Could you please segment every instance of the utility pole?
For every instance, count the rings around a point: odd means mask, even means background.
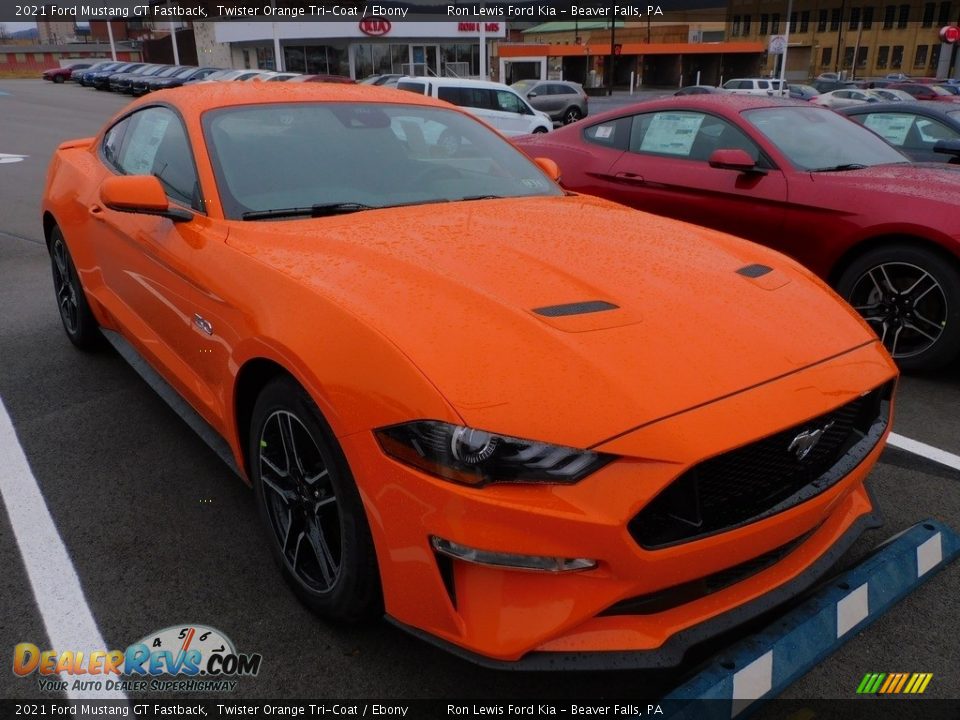
[[[789,94],[786,90],[785,77],[791,26],[792,0],[788,0],[786,19],[786,23],[784,47],[781,59],[779,79],[780,83],[779,87],[781,96],[785,96]]]
[[[839,78],[840,66],[840,58],[842,47],[841,43],[843,34],[843,21],[845,6],[845,0],[842,0],[840,7],[837,41],[835,61],[835,70]]]
[[[179,59],[178,47],[178,43],[176,35],[176,30],[174,21],[170,21],[169,25],[172,41],[174,64],[179,66],[180,62]]]
[[[608,69],[608,95],[613,96],[613,89],[615,65],[615,28],[616,24],[615,3],[611,3],[611,18],[610,47]]]

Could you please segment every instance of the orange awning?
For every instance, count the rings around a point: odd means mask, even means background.
[[[620,55],[715,54],[762,53],[766,50],[763,42],[724,42],[720,43],[622,43]],[[609,44],[554,45],[548,44],[512,44],[500,43],[498,47],[499,57],[562,57],[592,55],[609,55]]]

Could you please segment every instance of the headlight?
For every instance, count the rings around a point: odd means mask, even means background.
[[[613,460],[611,455],[496,434],[485,431],[437,421],[423,420],[396,425],[376,430],[375,435],[383,451],[393,458],[440,477],[470,486],[480,486],[492,483],[547,483],[570,484],[575,483]]]

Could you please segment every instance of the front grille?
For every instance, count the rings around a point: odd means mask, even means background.
[[[630,598],[621,601],[601,612],[600,616],[643,615],[658,613],[693,601],[723,589],[765,570],[781,560],[791,553],[813,534],[818,528],[814,529],[775,549],[737,565],[712,574],[706,577],[644,595]]]
[[[629,522],[629,532],[644,548],[654,549],[689,541],[742,526],[790,508],[826,490],[853,470],[879,441],[888,421],[891,384],[886,384],[834,410],[771,436],[703,462],[680,476]],[[813,444],[807,455],[799,456],[806,444]],[[821,431],[816,442],[810,437]]]

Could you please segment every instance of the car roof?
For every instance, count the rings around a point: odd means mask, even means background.
[[[439,77],[403,76],[400,81],[428,82],[441,86],[471,87],[475,88],[494,89],[505,89],[510,87],[502,83],[490,81],[468,79]]]
[[[391,88],[359,84],[323,83],[226,83],[185,86],[161,91],[165,100],[192,112],[200,113],[217,108],[268,103],[299,102],[345,102],[417,105],[450,108],[448,104],[420,94],[399,92]],[[151,95],[135,101],[134,105],[154,102],[161,96]]]
[[[838,109],[842,114],[859,114],[879,112],[908,112],[916,114],[945,119],[954,123],[960,122],[955,116],[950,114],[951,110],[955,113],[959,108],[932,102],[913,102],[902,101],[894,102],[873,103]]]
[[[762,95],[744,95],[721,93],[714,94],[699,94],[679,96],[670,96],[640,102],[590,117],[590,124],[607,119],[627,115],[664,109],[680,110],[684,109],[736,113],[743,110],[774,107],[792,106],[809,109],[812,105],[806,101]],[[828,113],[832,111],[826,108],[821,108]]]

